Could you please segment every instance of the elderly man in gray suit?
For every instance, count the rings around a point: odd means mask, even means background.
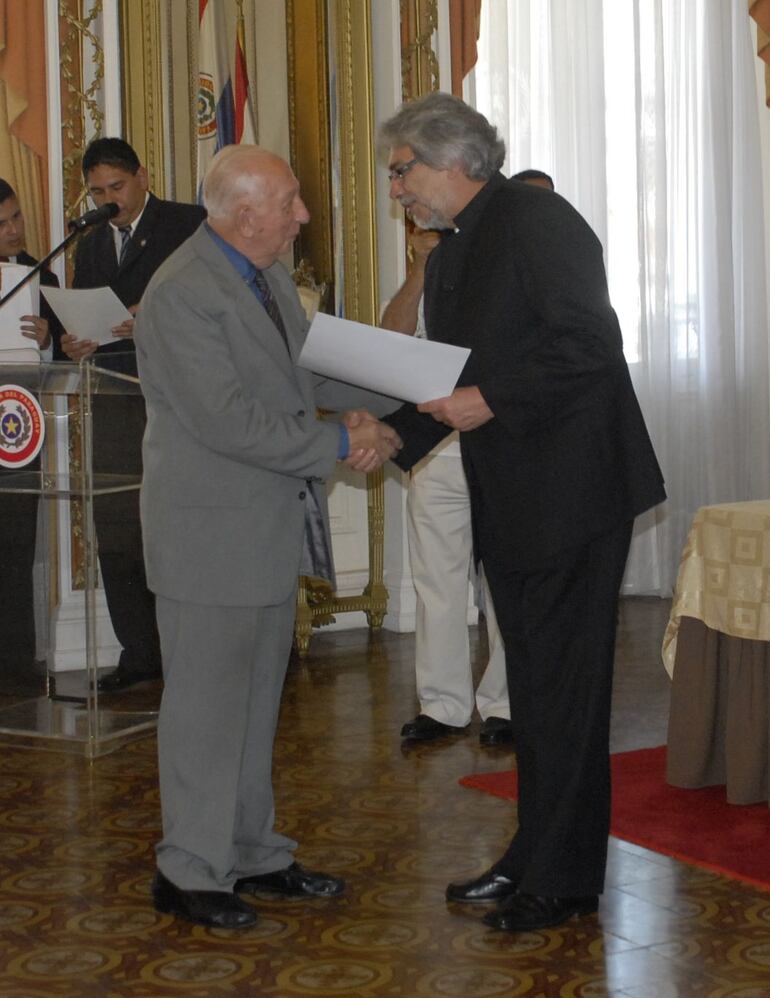
[[[341,459],[357,470],[371,471],[395,453],[401,442],[393,429],[353,411],[340,423],[317,420],[316,408],[346,410],[361,406],[380,416],[397,407],[394,401],[312,375],[294,364],[308,328],[292,280],[277,258],[288,250],[309,216],[290,166],[280,158],[255,146],[230,146],[215,156],[204,180],[203,195],[209,218],[158,270],[143,298],[134,332],[148,419],[143,448],[144,470],[141,506],[148,583],[156,595],[165,684],[158,725],[159,769],[163,827],[153,888],[154,907],[196,923],[223,928],[243,928],[256,922],[256,910],[237,895],[265,890],[289,896],[330,897],[345,889],[341,879],[307,870],[292,859],[296,843],[274,830],[272,751],[284,678],[292,640],[296,583],[313,518],[316,534],[326,514],[321,483]]]

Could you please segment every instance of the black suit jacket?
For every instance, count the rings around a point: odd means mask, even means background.
[[[76,249],[73,288],[110,287],[127,307],[138,305],[147,285],[162,262],[196,230],[207,213],[201,206],[161,200],[151,194],[131,241],[122,265],[118,265],[112,228],[106,222],[88,231],[80,240]],[[133,339],[121,339],[99,347],[97,353],[123,353],[134,350]]]
[[[79,240],[75,258],[73,288],[91,288],[109,286],[126,307],[137,305],[156,270],[198,227],[207,214],[201,206],[161,200],[151,194],[122,263],[119,267],[112,228],[106,222],[90,230]],[[94,443],[94,462],[100,472],[141,472],[141,442],[146,420],[143,400],[135,396],[112,396],[95,400]],[[97,348],[99,366],[137,377],[134,340],[130,338],[121,338]],[[120,504],[113,500],[112,506],[117,510]]]
[[[616,315],[610,305],[600,243],[583,218],[560,195],[496,175],[455,219],[457,231],[446,231],[428,261],[425,285],[426,326],[429,338],[472,348],[458,385],[478,386],[495,417],[484,425],[459,437],[471,496],[477,557],[494,554],[516,570],[531,571],[546,567],[560,553],[629,520],[665,497],[662,478],[630,380]],[[399,430],[405,444],[396,462],[408,469],[450,431],[407,405],[386,419]]]

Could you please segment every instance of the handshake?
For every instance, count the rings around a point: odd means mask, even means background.
[[[390,426],[380,421],[365,409],[347,411],[343,417],[343,422],[348,431],[349,443],[349,451],[344,463],[355,470],[367,473],[377,470],[387,460],[393,457],[403,445],[398,433]]]

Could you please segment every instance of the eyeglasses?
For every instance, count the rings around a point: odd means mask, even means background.
[[[419,161],[419,157],[415,157],[407,162],[391,169],[388,173],[388,178],[390,182],[399,181],[403,181],[405,176]]]

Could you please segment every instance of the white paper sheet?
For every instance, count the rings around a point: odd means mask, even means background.
[[[39,361],[40,357],[39,349],[35,340],[25,337],[21,331],[21,315],[39,315],[39,277],[36,276],[8,302],[0,307],[0,363],[26,363]],[[4,297],[24,278],[31,268],[20,264],[2,263],[0,267],[0,297]]]
[[[334,378],[409,402],[420,403],[450,395],[470,354],[469,350],[318,313],[313,320],[298,361],[300,366],[322,375]]]
[[[94,341],[101,345],[116,342],[116,338],[112,333],[112,328],[131,318],[131,314],[118,298],[111,288],[103,287],[92,289],[63,289],[42,287],[41,291],[67,332],[79,338]]]

